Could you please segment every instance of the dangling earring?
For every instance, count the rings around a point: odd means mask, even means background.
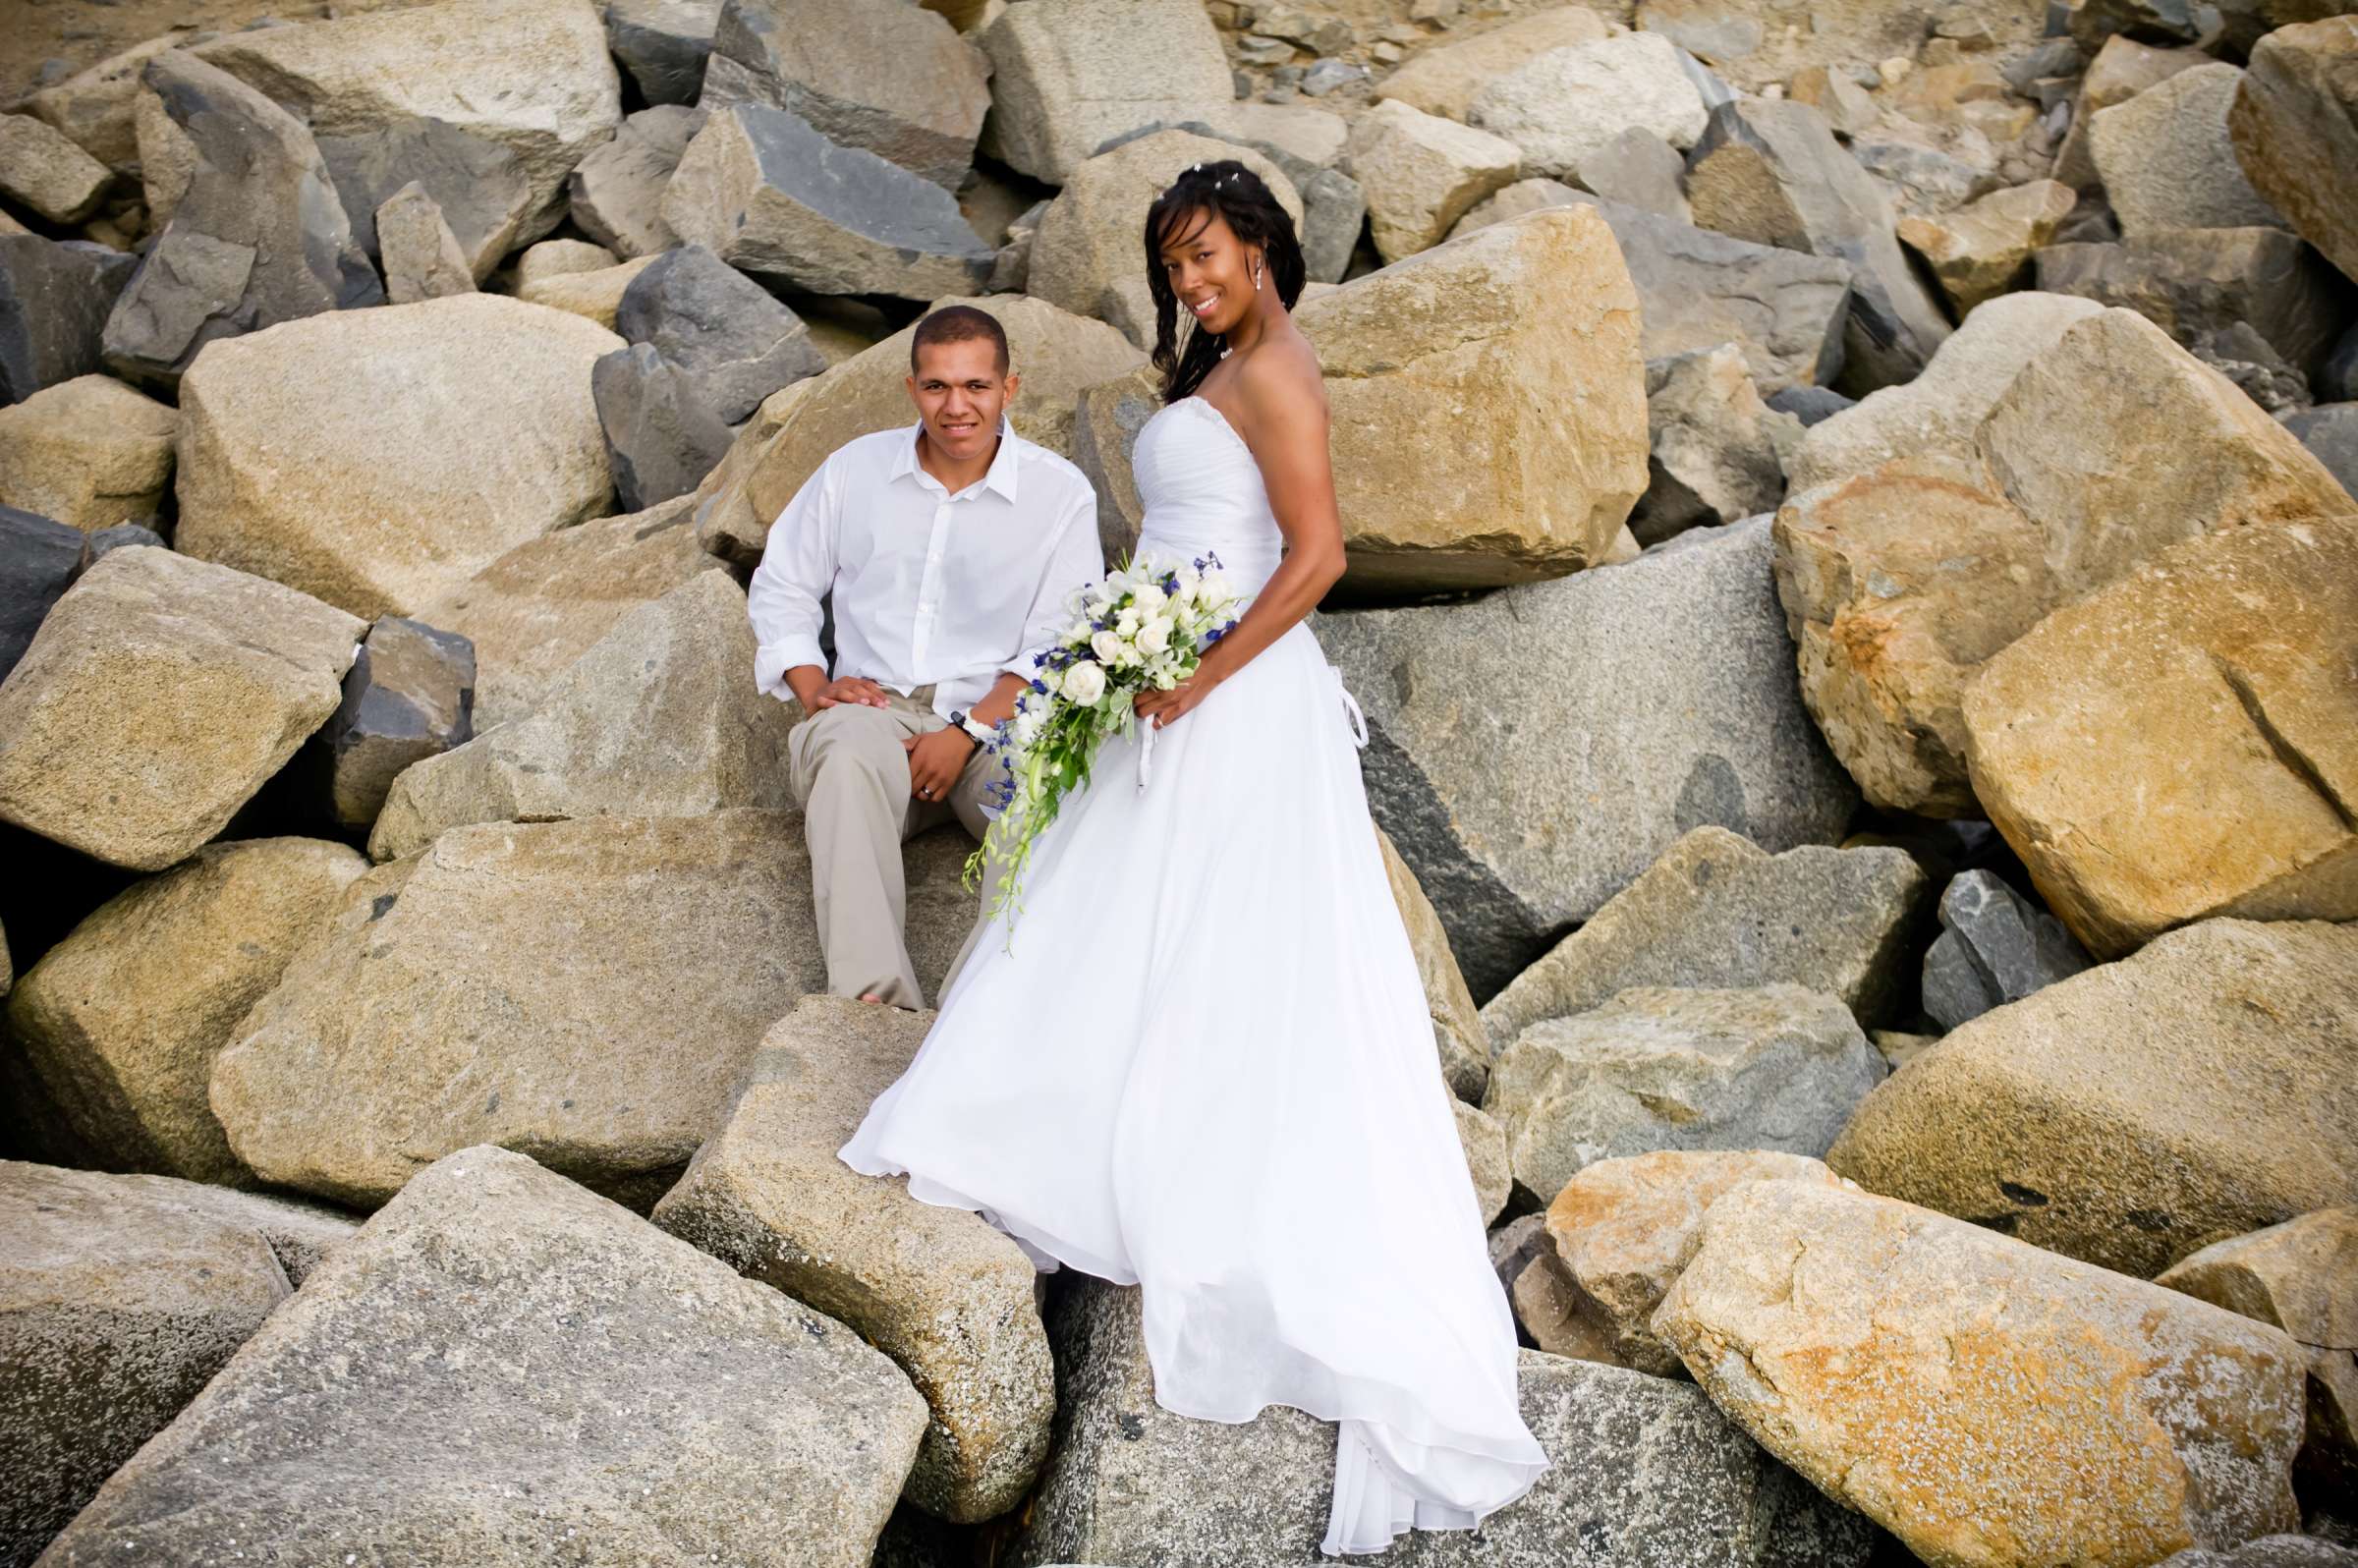
[[[1257,260],[1254,270],[1254,285],[1258,293],[1262,290],[1262,264]]]

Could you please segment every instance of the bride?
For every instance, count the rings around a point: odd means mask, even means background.
[[[999,915],[950,982],[928,1036],[901,1078],[878,1096],[839,1157],[867,1174],[908,1174],[913,1197],[980,1211],[1047,1270],[1066,1264],[1119,1284],[1137,1284],[1157,1403],[1183,1416],[1239,1424],[1279,1403],[1339,1424],[1325,1554],[1382,1551],[1403,1529],[1465,1529],[1527,1492],[1548,1462],[1519,1415],[1512,1315],[1490,1264],[1409,939],[1390,894],[1354,747],[1359,713],[1303,619],[1344,570],[1319,364],[1290,315],[1305,270],[1290,218],[1250,169],[1226,159],[1188,169],[1151,205],[1145,231],[1164,403],[1137,436],[1133,466],[1146,508],[1137,554],[1178,563],[1215,551],[1249,609],[1182,685],[1136,700],[1155,752],[1151,790],[1136,783],[1140,736],[1113,738],[1034,849],[1020,919]],[[1182,306],[1194,321],[1177,348]]]

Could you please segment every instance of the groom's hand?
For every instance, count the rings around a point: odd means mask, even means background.
[[[884,692],[875,682],[863,678],[847,677],[830,682],[819,689],[809,705],[814,711],[840,704],[858,704],[882,708],[888,705]]]
[[[902,742],[909,758],[913,797],[933,802],[945,801],[978,744],[964,729],[948,725],[920,736],[905,737]]]

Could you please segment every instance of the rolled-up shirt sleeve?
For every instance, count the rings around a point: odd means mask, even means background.
[[[1104,570],[1096,524],[1096,499],[1093,488],[1083,483],[1077,496],[1069,500],[1059,521],[1059,532],[1027,615],[1021,650],[1001,668],[1031,679],[1036,675],[1035,658],[1056,643],[1072,617],[1071,602],[1073,594],[1103,578]]]
[[[821,600],[832,585],[836,569],[840,505],[838,464],[832,456],[808,478],[770,526],[760,561],[749,581],[747,608],[757,642],[755,675],[758,688],[785,701],[794,698],[783,677],[786,670],[803,665],[826,666],[819,640],[822,617]]]

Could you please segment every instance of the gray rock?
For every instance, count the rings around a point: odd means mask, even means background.
[[[2229,137],[2228,114],[2245,72],[2221,61],[2187,68],[2119,103],[2098,111],[2090,122],[2090,145],[2108,200],[2126,237],[2162,229],[2284,226],[2285,220],[2248,181]]]
[[[86,535],[80,530],[17,508],[0,505],[0,682],[4,682],[28,647],[45,617],[85,566]]]
[[[386,616],[374,622],[343,682],[343,700],[310,744],[320,750],[328,777],[330,812],[342,827],[365,832],[374,821],[397,775],[412,764],[466,744],[474,736],[473,700],[476,672],[475,649],[467,638],[406,617]]]
[[[101,369],[103,328],[118,297],[140,263],[139,258],[87,241],[57,242],[30,233],[0,234],[0,404],[20,403],[41,389]]]
[[[61,1568],[233,1540],[252,1558],[335,1562],[360,1541],[396,1542],[419,1559],[504,1568],[589,1547],[633,1562],[713,1557],[850,1568],[866,1564],[920,1442],[926,1407],[895,1366],[842,1324],[754,1281],[517,1153],[477,1144],[438,1161],[317,1267],[175,1421],[112,1477],[44,1555]]]
[[[1884,1077],[1885,1065],[1841,1002],[1827,993],[1777,982],[1749,990],[1642,987],[1621,992],[1599,1008],[1531,1025],[1495,1059],[1483,1107],[1505,1126],[1516,1188],[1544,1206],[1583,1168],[1600,1160],[1668,1149],[1770,1150],[1823,1157],[1856,1105]]]
[[[1913,379],[1950,330],[1938,304],[1912,268],[1895,236],[1895,213],[1884,190],[1836,140],[1821,112],[1794,100],[1744,99],[1716,108],[1689,162],[1688,195],[1699,224],[1762,244],[1785,246],[1843,260],[1853,269],[1843,389],[1855,395]]]
[[[169,547],[162,536],[152,529],[137,523],[125,523],[104,528],[85,535],[85,545],[77,577],[110,550],[127,546]],[[0,668],[0,679],[5,679],[5,670]]]
[[[1852,271],[1847,261],[1733,238],[1625,204],[1574,193],[1574,201],[1594,201],[1613,231],[1641,299],[1644,356],[1650,361],[1732,342],[1742,349],[1755,380],[1766,394],[1796,383],[1829,384],[1843,369]]]
[[[576,226],[624,258],[652,254],[678,246],[679,238],[661,218],[661,197],[687,145],[707,118],[705,110],[664,103],[628,116],[612,140],[593,149],[568,176],[569,208]]]
[[[2354,496],[2358,496],[2358,401],[2325,405],[2285,416],[2281,422]]]
[[[606,0],[604,17],[610,49],[649,106],[682,106],[695,104],[701,90],[722,0]]]
[[[2217,369],[2255,403],[2268,412],[2278,416],[2311,406],[2312,399],[2306,378],[2246,321],[2236,321],[2204,334],[2187,346],[2197,359]]]
[[[852,1171],[836,1154],[872,1103],[905,1070],[925,1036],[931,1016],[815,994],[804,997],[763,1037],[728,1118],[650,1215],[656,1224],[749,1275],[839,1319],[895,1360],[926,1397],[933,1413],[906,1491],[921,1508],[957,1522],[1000,1515],[1022,1500],[1046,1455],[1056,1372],[1036,1304],[1036,1266],[1017,1243],[975,1212],[911,1198],[905,1177],[881,1179]]]
[[[2313,374],[2314,387],[2321,401],[2337,402],[2358,401],[2358,324],[2346,331],[2326,355]]]
[[[727,454],[735,434],[703,400],[693,377],[665,362],[654,346],[643,343],[602,356],[593,365],[591,385],[619,503],[627,511],[640,511],[692,492]]]
[[[978,292],[988,276],[996,255],[968,225],[950,192],[865,149],[837,146],[790,112],[747,102],[711,116],[690,143],[665,192],[661,218],[688,243],[703,244],[740,270],[817,293],[878,293],[922,301]]]
[[[988,285],[988,292],[994,294],[1008,293],[1023,294],[1028,288],[1031,249],[1039,224],[1053,198],[1043,196],[1010,221],[1006,237],[999,247]]]
[[[1693,221],[1684,190],[1686,160],[1664,138],[1649,128],[1633,126],[1581,160],[1572,177],[1579,187],[1603,198],[1634,206],[1682,223]]]
[[[1600,1568],[1857,1568],[1867,1562],[1875,1534],[1865,1521],[1828,1503],[1755,1446],[1692,1385],[1525,1349],[1518,1356],[1523,1417],[1552,1462],[1529,1494],[1487,1518],[1479,1532],[1418,1532],[1400,1537],[1383,1558],[1413,1568],[1555,1568],[1569,1561]],[[1156,1405],[1140,1323],[1140,1290],[1077,1278],[1050,1308],[1059,1372],[1057,1440],[1013,1563],[1254,1564],[1258,1568],[1307,1568],[1333,1561],[1318,1552],[1330,1501],[1334,1428],[1291,1407],[1272,1407],[1246,1425],[1179,1418]]]
[[[1922,993],[1925,1011],[1946,1030],[2080,972],[2093,962],[2057,920],[2020,895],[1993,872],[1971,869],[1953,878],[1937,903],[1942,931],[1924,959]]]
[[[536,197],[517,152],[500,142],[440,119],[412,117],[387,125],[317,139],[317,144],[352,223],[355,239],[372,259],[382,254],[375,214],[388,199],[411,183],[419,184],[441,211],[477,284],[483,283],[524,236]]]
[[[1309,281],[1339,282],[1347,270],[1367,214],[1366,196],[1358,181],[1336,169],[1319,169],[1297,185],[1306,209],[1300,239],[1304,253],[1306,277]]]
[[[618,306],[615,327],[628,343],[650,345],[698,400],[725,424],[741,422],[769,395],[789,383],[824,370],[828,363],[812,340],[808,324],[766,291],[700,245],[665,252],[632,281]]]
[[[716,24],[698,104],[714,112],[744,102],[786,110],[837,146],[865,149],[949,191],[955,191],[968,171],[990,98],[985,58],[937,12],[913,4],[876,5],[870,0],[724,0]]]
[[[1827,752],[1800,701],[1792,649],[1769,579],[1768,522],[1765,517],[1723,529],[1699,530],[1616,569],[1509,588],[1470,604],[1323,615],[1317,633],[1366,710],[1373,742],[1364,756],[1373,809],[1439,913],[1475,997],[1488,998],[1571,924],[1591,917],[1687,830],[1715,823],[1775,851],[1835,838],[1849,818],[1857,792]]]
[[[2347,283],[2304,242],[2279,228],[2249,226],[2233,228],[2153,230],[2118,242],[2051,245],[2035,253],[2036,289],[2054,294],[2076,296],[2136,310],[2190,348],[2207,334],[2239,322],[2248,323],[2297,368],[2318,367],[2350,322],[2352,307]]]
[[[379,237],[379,252],[389,303],[399,305],[475,290],[476,282],[466,254],[432,197],[414,180],[387,198],[374,215]]]
[[[308,129],[269,98],[204,60],[174,49],[147,63],[140,78],[185,136],[195,163],[188,190],[118,298],[103,329],[103,355],[108,367],[128,380],[170,388],[205,343],[319,312],[385,303],[379,278],[356,238],[328,166]]]
[[[1775,510],[1786,489],[1778,446],[1798,443],[1802,425],[1766,408],[1750,377],[1740,351],[1729,345],[1651,362],[1647,367],[1647,406],[1650,430],[1649,486],[1627,524],[1640,545],[1656,544],[1693,526],[1718,526]]]
[[[2283,1534],[2255,1539],[2227,1551],[2193,1547],[2161,1560],[2155,1568],[2358,1568],[2358,1550],[2309,1536]]]
[[[1744,987],[1789,982],[1837,996],[1863,1023],[1874,1024],[1891,1016],[1905,988],[1903,970],[1922,925],[1931,883],[1911,856],[1899,848],[1804,846],[1774,856],[1722,827],[1700,827],[1680,838],[1660,859],[1486,1005],[1483,1016],[1495,1051],[1539,1020],[1585,1012],[1635,986]]]
[[[1780,390],[1766,398],[1767,406],[1773,411],[1792,415],[1806,428],[1855,406],[1855,401],[1829,388],[1806,385],[1793,385]]]
[[[1236,97],[1220,35],[1200,0],[1030,0],[999,12],[975,36],[991,61],[990,103],[979,149],[1019,172],[1061,186],[1110,140],[1155,122],[1178,123]]]
[[[1851,140],[1848,148],[1864,170],[1894,187],[1906,211],[1926,215],[1943,213],[1964,205],[1997,188],[1999,183],[1993,171],[1899,136],[1862,135]]]
[[[154,1434],[178,1415],[324,1255],[358,1229],[354,1221],[320,1208],[161,1176],[117,1176],[0,1159],[0,1369],[9,1397],[0,1403],[0,1561],[27,1564]]]

